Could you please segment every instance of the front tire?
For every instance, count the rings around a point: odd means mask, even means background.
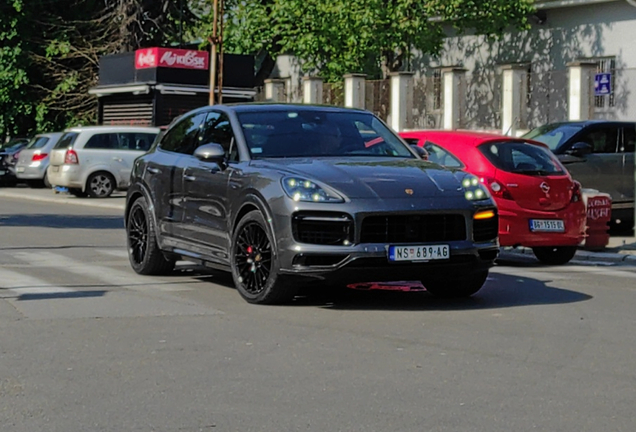
[[[146,275],[160,275],[169,273],[173,271],[175,264],[175,260],[166,257],[163,252],[159,249],[156,238],[156,228],[145,198],[142,197],[134,201],[129,212],[126,227],[128,252],[131,265],[134,271],[139,274]]]
[[[481,289],[488,277],[488,270],[481,270],[465,276],[457,277],[452,277],[434,278],[423,280],[422,283],[428,292],[437,297],[446,298],[458,298],[469,297],[476,293]]]
[[[90,175],[87,181],[86,191],[90,197],[95,198],[105,198],[111,195],[115,188],[116,182],[112,175],[106,172],[97,172]]]
[[[272,232],[261,213],[257,211],[251,211],[240,220],[234,232],[231,250],[231,268],[233,280],[239,293],[247,302],[257,304],[279,304],[289,302],[295,296],[296,288],[284,276],[280,275],[280,267],[278,255]]]
[[[552,247],[536,247],[532,248],[535,257],[544,264],[553,265],[563,265],[569,262],[575,255],[577,248],[576,246],[554,246]]]

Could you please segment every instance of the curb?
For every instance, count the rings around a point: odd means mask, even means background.
[[[0,197],[19,199],[24,199],[34,201],[61,204],[77,205],[91,207],[103,208],[120,210],[123,212],[125,208],[125,202],[119,203],[98,202],[97,199],[89,198],[79,198],[63,195],[52,195],[51,197],[39,196],[35,196],[27,194],[23,194],[16,192],[4,191],[0,191]]]
[[[586,261],[606,262],[621,263],[633,265],[636,265],[636,255],[613,252],[594,252],[581,249],[577,251],[573,260]],[[511,254],[513,255],[534,256],[531,248],[523,247],[512,248],[510,247],[501,248],[501,252]]]

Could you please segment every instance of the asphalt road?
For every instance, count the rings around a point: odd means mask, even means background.
[[[173,275],[166,277],[141,277],[129,270],[120,210],[55,204],[0,197],[0,432],[161,431],[561,431],[633,431],[635,427],[636,359],[636,267],[605,265],[540,266],[530,257],[508,257],[494,268],[484,288],[473,298],[460,301],[440,301],[423,292],[414,293],[339,291],[307,292],[288,307],[249,306],[235,291],[228,276],[181,263]]]

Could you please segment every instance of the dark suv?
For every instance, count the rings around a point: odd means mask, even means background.
[[[424,160],[373,114],[360,110],[302,105],[249,104],[205,107],[180,117],[146,154],[134,161],[125,215],[130,263],[139,274],[156,274],[171,271],[179,258],[230,271],[239,293],[250,303],[276,303],[290,300],[298,286],[310,281],[358,282],[408,280],[421,280],[429,292],[443,296],[469,296],[480,290],[498,253],[497,210],[487,190],[476,177],[459,170],[449,170]]]
[[[522,137],[546,143],[569,171],[574,179],[578,180],[584,188],[590,188],[609,193],[612,198],[612,219],[634,221],[634,155],[636,139],[636,123],[599,120],[555,123],[535,128]]]

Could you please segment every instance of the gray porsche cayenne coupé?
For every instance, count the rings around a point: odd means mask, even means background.
[[[418,280],[434,295],[453,297],[472,295],[481,288],[498,253],[496,205],[478,178],[459,170],[450,170],[422,159],[417,150],[408,146],[380,120],[368,111],[321,106],[276,104],[244,104],[203,107],[177,118],[147,153],[134,162],[125,216],[129,256],[132,267],[139,274],[159,274],[172,271],[177,260],[183,259],[231,272],[239,293],[250,303],[274,304],[291,300],[299,286],[309,281],[344,284],[356,282]]]

